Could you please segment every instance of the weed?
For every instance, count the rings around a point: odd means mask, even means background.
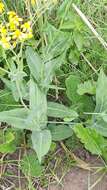
[[[18,173],[19,185],[20,189],[22,185],[20,180],[24,175],[28,182],[28,189],[33,189],[41,186],[45,187],[51,182],[56,181],[62,185],[62,180],[66,172],[73,164],[88,170],[91,169],[86,163],[72,153],[68,148],[74,150],[77,142],[75,138],[78,138],[87,150],[93,154],[102,157],[105,163],[107,162],[107,155],[106,151],[107,145],[107,131],[106,127],[107,121],[107,97],[107,92],[106,88],[107,84],[106,68],[107,48],[106,38],[107,34],[106,25],[107,16],[106,11],[106,0],[98,1],[94,0],[90,6],[89,2],[79,0],[66,0],[62,1],[58,0],[44,1],[40,0],[12,1],[0,1],[0,77],[1,81],[0,102],[0,122],[2,122],[2,126],[0,130],[0,152],[2,153],[1,160],[2,169],[1,176],[5,179],[4,175],[14,177],[18,175],[11,174],[9,169],[5,171],[4,162],[8,166],[9,159],[4,158],[14,152],[19,156],[17,160],[16,169]],[[58,164],[64,165],[63,176],[57,176]],[[56,154],[59,150],[60,155]],[[71,139],[76,135],[73,141]]]

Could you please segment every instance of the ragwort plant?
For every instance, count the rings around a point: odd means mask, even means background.
[[[79,114],[79,120],[77,112],[61,104],[47,101],[47,95],[50,88],[55,89],[56,87],[51,84],[56,72],[54,71],[58,70],[63,63],[69,63],[75,71],[81,60],[81,53],[87,53],[87,48],[89,48],[84,37],[84,26],[80,19],[70,9],[72,1],[64,1],[57,12],[57,17],[56,21],[59,26],[55,26],[45,18],[45,23],[43,23],[44,18],[38,14],[39,37],[41,35],[41,42],[43,47],[40,50],[41,54],[37,53],[30,42],[30,39],[33,40],[33,32],[32,27],[34,20],[25,21],[13,11],[5,12],[5,7],[1,2],[0,7],[1,19],[0,32],[1,58],[5,64],[5,66],[0,68],[1,72],[2,70],[1,79],[5,86],[5,90],[12,94],[12,98],[15,103],[16,109],[13,104],[11,109],[6,107],[4,111],[0,112],[0,121],[5,122],[15,128],[22,130],[27,130],[31,132],[32,146],[36,152],[39,160],[41,162],[43,157],[49,150],[52,140],[57,141],[70,137],[75,132],[77,136],[89,151],[94,154],[102,156],[107,162],[107,142],[106,138],[107,134],[106,125],[107,121],[106,116],[106,94],[107,78],[102,69],[97,82],[93,80],[89,80],[82,83],[80,77],[76,75],[76,71],[68,77],[65,82],[66,88],[66,94],[72,105]],[[10,151],[11,144],[14,140],[14,137],[11,132],[5,133],[5,147],[3,143],[0,148],[1,152]],[[36,1],[31,1],[34,11],[36,7],[38,11],[42,4],[36,4]],[[57,119],[61,121],[61,125],[56,125]],[[42,36],[43,35],[45,39],[45,44]],[[32,13],[29,17],[32,18]]]
[[[20,17],[13,11],[10,11],[7,13],[4,12],[4,6],[5,5],[1,4],[1,22],[0,31],[1,36],[0,41],[3,58],[6,64],[6,68],[0,68],[5,74],[1,78],[4,83],[6,88],[11,92],[15,101],[18,102],[18,108],[20,105],[20,108],[11,109],[1,112],[0,113],[0,121],[5,122],[9,125],[13,126],[15,128],[22,130],[24,129],[32,131],[31,137],[32,141],[32,145],[37,154],[39,161],[41,162],[42,157],[47,153],[50,147],[53,138],[54,140],[54,135],[52,138],[52,134],[55,133],[55,127],[47,127],[48,121],[48,117],[59,118],[63,119],[68,117],[72,121],[78,117],[78,114],[73,110],[61,104],[56,103],[52,102],[47,102],[47,93],[50,87],[55,71],[60,65],[58,62],[58,58],[50,59],[44,61],[32,47],[28,46],[24,47],[25,42],[32,38],[33,36],[31,21],[24,22],[24,20]],[[62,132],[62,136],[60,135],[60,139],[66,138],[72,135],[72,131],[69,126],[63,125]],[[24,63],[26,59],[29,70],[27,73],[24,69]]]

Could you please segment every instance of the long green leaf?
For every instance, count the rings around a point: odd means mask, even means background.
[[[34,130],[34,126],[33,121],[30,126],[29,123],[27,121],[28,116],[30,112],[30,111],[24,108],[18,108],[16,109],[15,109],[7,111],[0,112],[0,121],[2,122],[6,122],[7,124],[12,126],[16,128],[23,129],[28,129],[32,130],[30,129]]]
[[[45,75],[43,83],[42,82],[43,87],[47,88],[52,81],[54,75],[56,70],[60,67],[61,63],[61,62],[58,60],[62,58],[59,57],[54,59],[53,59],[49,61],[46,63],[45,64]]]
[[[69,108],[61,104],[52,102],[48,102],[48,116],[52,117],[61,118],[70,118],[71,121],[77,118],[78,116],[78,114],[73,110],[72,110]]]
[[[102,135],[107,137],[107,77],[104,73],[103,70],[101,70],[99,76],[97,83],[96,94],[96,104],[95,113],[92,118],[92,127],[93,127]]]
[[[31,73],[36,80],[36,81],[40,81],[41,76],[42,72],[42,70],[43,66],[42,61],[37,53],[37,52],[34,51],[33,48],[29,47],[27,47],[26,51],[26,55],[27,63],[31,72]]]
[[[40,163],[41,163],[42,158],[49,150],[51,143],[52,139],[51,134],[49,130],[44,130],[40,131],[33,131],[32,133],[32,137],[31,135],[33,147],[36,152]]]
[[[46,95],[38,86],[33,80],[32,78],[30,81],[30,104],[31,114],[29,116],[29,121],[35,120],[37,125],[36,127],[35,125],[35,129],[38,128],[40,129],[45,127],[47,123],[47,102]]]
[[[100,74],[97,82],[96,97],[96,107],[95,111],[99,113],[105,112],[107,109],[107,78],[102,69],[100,72]]]

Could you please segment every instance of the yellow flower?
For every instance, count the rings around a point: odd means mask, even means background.
[[[11,31],[13,30],[16,30],[17,28],[16,24],[12,22],[10,22],[9,21],[8,26]]]
[[[1,1],[0,4],[0,15],[4,10],[4,5]]]
[[[4,47],[2,48],[9,49],[11,45],[10,46],[10,42],[11,38],[9,37],[2,37],[0,41],[0,44]]]
[[[26,30],[29,31],[31,30],[31,22],[29,21],[27,22],[26,22],[22,25],[21,26],[21,27],[25,33]]]
[[[12,39],[18,39],[19,38],[20,39],[22,35],[22,32],[18,29],[14,31],[12,35]]]
[[[21,25],[20,24],[21,21],[22,23],[23,19],[19,17],[18,16],[14,11],[11,11],[7,13],[9,15],[8,20],[9,18],[9,23],[8,24],[10,28],[10,30],[16,30],[17,26]]]
[[[20,21],[21,23],[23,19],[17,16],[13,16],[15,17],[9,17],[9,21],[8,25],[11,31],[12,30],[16,30],[17,28],[20,24]]]
[[[8,17],[8,21],[5,20],[5,24],[0,24],[0,43],[3,47],[3,48],[7,49],[11,48],[15,48],[18,43],[24,42],[24,41],[33,37],[31,25],[31,22],[30,21],[23,23],[23,19],[18,16],[14,11],[11,11],[7,13]]]
[[[0,30],[1,36],[6,36],[8,32],[5,26],[0,25]]]
[[[10,11],[6,13],[10,16],[8,17],[12,17],[16,16],[16,13],[14,11]]]
[[[13,23],[17,26],[19,26],[19,22],[23,21],[23,19],[17,16],[13,16],[15,17],[9,17],[9,23],[13,24],[11,23]]]

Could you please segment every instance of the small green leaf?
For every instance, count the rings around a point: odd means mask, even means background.
[[[52,125],[51,123],[48,127],[51,132],[53,142],[54,141],[60,141],[68,138],[73,135],[73,131],[69,126],[65,125]]]
[[[64,118],[69,118],[70,120],[71,121],[77,118],[78,116],[78,114],[73,110],[67,107],[62,104],[52,102],[48,102],[48,113],[47,113],[49,117]]]
[[[78,85],[77,93],[80,95],[89,94],[94,95],[96,92],[96,86],[95,82],[93,82],[90,80],[87,81]]]
[[[79,32],[78,31],[74,31],[73,35],[75,43],[79,51],[81,51],[83,47],[84,43],[84,39],[83,35]]]
[[[76,134],[79,139],[80,137],[81,142],[84,144],[85,148],[91,152],[92,154],[101,155],[102,155],[104,150],[107,145],[107,143],[103,137],[99,134],[97,132],[94,128],[85,128],[80,124],[76,126],[73,129]]]
[[[74,49],[74,47],[72,51],[72,48],[69,55],[69,58],[70,62],[74,65],[78,65],[80,54],[77,50],[77,48]]]
[[[77,87],[81,82],[79,77],[74,75],[70,75],[66,80],[65,82],[67,90],[66,91],[68,98],[74,103],[79,101],[80,99],[79,95],[77,93]]]
[[[50,151],[52,152],[56,152],[55,151],[57,147],[57,146],[56,142],[52,142],[50,147]]]
[[[3,130],[0,130],[0,152],[3,153],[13,153],[16,149],[15,142],[14,141],[15,137],[13,133],[8,131],[5,133],[4,134]]]
[[[15,138],[13,134],[14,133],[8,132],[7,132],[5,136],[6,142],[9,143],[15,139]]]
[[[15,105],[16,107],[20,104],[18,102],[17,104],[13,97],[11,91],[7,90],[9,89],[3,89],[5,90],[0,90],[0,111],[5,111],[6,109],[6,111],[10,109],[10,108],[13,109],[14,109]]]
[[[22,160],[21,161],[21,168],[22,172],[26,175],[24,176],[40,177],[42,175],[43,169],[43,168],[38,161],[35,154],[32,154],[24,156]]]
[[[41,163],[42,159],[43,156],[48,152],[51,145],[51,143],[52,139],[51,134],[49,130],[44,130],[40,131],[33,131],[32,133],[32,137],[31,135],[33,147],[36,152],[40,163]]]
[[[94,111],[94,103],[92,97],[90,97],[86,95],[84,95],[82,96],[77,93],[78,85],[81,84],[81,81],[79,77],[75,75],[71,75],[66,79],[65,84],[66,82],[66,89],[67,87],[66,93],[69,99],[71,100],[72,104],[76,104],[74,105],[78,106],[78,110],[80,113],[83,118],[83,112],[90,112]]]

